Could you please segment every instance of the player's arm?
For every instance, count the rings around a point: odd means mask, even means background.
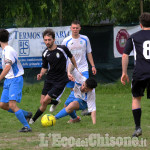
[[[96,111],[92,111],[91,113],[91,117],[93,124],[96,124]]]
[[[127,73],[127,69],[129,60],[129,55],[128,55],[124,53],[123,52],[122,59],[122,71],[121,82],[124,86],[126,83],[126,81],[129,82],[129,78]]]
[[[48,69],[42,68],[40,72],[37,76],[37,80],[41,80],[42,76],[46,73]]]
[[[11,68],[12,62],[11,60],[5,60],[5,65],[6,63],[5,67],[0,75],[0,81],[6,76]]]
[[[93,89],[91,93],[90,91],[88,94],[87,101],[88,111],[91,112],[91,117],[93,125],[94,124],[96,124],[96,105],[95,100],[96,98],[95,93],[95,89]]]
[[[78,70],[78,69],[74,56],[72,54],[72,58],[70,58],[71,61],[75,68]]]
[[[69,80],[74,81],[75,81],[74,76],[73,78],[72,72],[74,69],[75,68],[73,64],[69,63],[68,65],[67,72]]]
[[[94,76],[97,72],[96,67],[95,67],[93,58],[92,53],[88,53],[87,56],[90,63],[92,67],[92,72]]]

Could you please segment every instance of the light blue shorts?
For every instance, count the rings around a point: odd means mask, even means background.
[[[18,102],[19,104],[21,101],[22,95],[23,81],[23,77],[21,76],[18,77],[10,79],[5,79],[3,87],[3,89],[0,102],[7,103],[11,100],[14,100]]]
[[[79,110],[83,110],[87,109],[87,103],[81,99],[77,98],[75,98],[74,93],[74,91],[72,91],[65,103],[66,106],[68,106],[71,102],[76,101],[79,103]]]
[[[75,84],[73,81],[69,81],[66,86],[68,88],[73,88]],[[83,72],[82,71],[82,75],[87,78],[89,78],[89,72],[87,71]]]

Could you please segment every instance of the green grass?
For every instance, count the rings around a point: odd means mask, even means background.
[[[95,147],[89,146],[87,147],[77,146],[70,148],[69,146],[65,147],[52,147],[53,138],[48,138],[48,135],[55,136],[53,135],[58,134],[62,137],[72,137],[76,139],[80,138],[83,140],[89,137],[90,134],[97,134],[103,137],[107,137],[107,136],[116,138],[121,137],[127,137],[131,136],[134,130],[134,125],[131,108],[131,93],[130,84],[123,86],[119,81],[114,84],[106,84],[101,85],[99,84],[96,90],[96,95],[97,117],[97,121],[96,125],[92,125],[91,116],[81,116],[80,114],[80,110],[76,114],[80,115],[83,120],[79,123],[73,124],[69,124],[65,123],[69,120],[69,116],[67,116],[58,120],[57,121],[55,126],[46,128],[42,127],[39,118],[35,124],[31,125],[33,132],[29,133],[19,133],[18,130],[23,127],[13,114],[9,113],[6,111],[0,109],[0,149],[7,150],[22,150],[26,149],[30,150],[37,149],[41,150],[56,149],[70,149],[74,150],[99,149],[112,149],[116,150],[128,149],[132,150],[133,149],[149,149],[150,141],[149,134],[150,136],[150,102],[146,98],[146,96],[143,97],[142,102],[142,123],[143,135],[138,140],[146,139],[147,147],[141,148],[143,147],[117,147],[119,146],[111,147]],[[18,105],[20,108],[28,111],[32,111],[34,115],[40,104],[40,99],[41,91],[43,87],[43,82],[36,84],[25,84],[23,90],[23,95],[21,104]],[[69,94],[69,89],[66,89],[61,99],[62,103],[57,107],[57,110],[52,114],[54,115],[63,108],[63,105]],[[48,140],[48,147],[41,147],[40,145],[42,141],[40,137],[41,134],[45,134],[44,141]],[[49,107],[48,107],[45,113],[49,113]],[[2,87],[0,87],[0,91],[2,91]]]

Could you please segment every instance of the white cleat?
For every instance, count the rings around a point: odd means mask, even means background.
[[[34,122],[32,118],[29,120],[29,124],[33,124]]]
[[[55,104],[51,105],[51,106],[49,110],[51,113],[55,111],[57,106],[61,103],[61,100],[59,100],[57,105],[53,105]]]

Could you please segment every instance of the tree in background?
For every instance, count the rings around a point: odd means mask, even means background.
[[[138,23],[138,17],[140,14],[141,9],[140,8],[140,2],[143,1],[143,10],[146,12],[150,12],[149,3],[150,5],[150,0],[18,0],[2,0],[0,7],[0,27],[34,27],[49,26],[70,25],[71,21],[75,19],[79,19],[82,25],[94,25],[99,24],[107,19],[110,22],[117,24],[125,24]]]

